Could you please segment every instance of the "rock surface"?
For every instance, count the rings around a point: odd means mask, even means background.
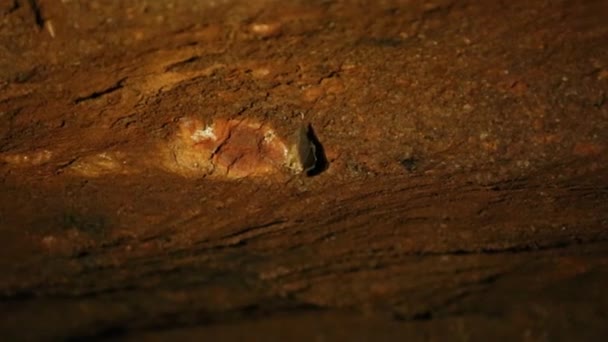
[[[608,260],[608,1],[403,1],[297,0],[35,1],[15,0],[0,2],[0,272],[0,331],[6,340],[127,339],[170,339],[363,340],[394,339],[398,336],[438,340],[597,340],[606,335]],[[302,174],[306,158],[292,158],[298,131],[311,123],[328,163],[314,178]]]

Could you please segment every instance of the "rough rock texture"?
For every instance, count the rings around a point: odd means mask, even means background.
[[[488,336],[507,340],[596,340],[608,333],[608,164],[608,0],[532,1],[179,0],[149,1],[8,0],[0,2],[0,332],[6,339],[139,339],[201,338],[280,340],[374,340],[409,336],[414,339],[485,340]],[[293,175],[285,156],[299,130],[311,123],[328,166],[315,176]]]

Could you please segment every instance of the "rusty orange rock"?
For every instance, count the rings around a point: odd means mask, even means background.
[[[192,118],[183,118],[179,124],[179,129],[172,147],[173,161],[186,173],[192,175],[207,175],[222,176],[230,178],[241,178],[249,176],[259,176],[279,172],[289,167],[289,156],[290,150],[284,140],[280,139],[273,129],[263,124],[252,120],[218,119],[207,125],[200,120]]]

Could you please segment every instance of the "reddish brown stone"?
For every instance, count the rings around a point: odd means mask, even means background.
[[[204,165],[203,170],[209,170],[205,173],[216,176],[223,176],[231,178],[240,178],[248,176],[259,176],[287,170],[288,146],[282,141],[271,128],[253,120],[219,119],[208,125],[199,120],[191,118],[181,119],[179,130],[176,136],[178,148],[173,151],[187,159],[181,163],[188,165]]]

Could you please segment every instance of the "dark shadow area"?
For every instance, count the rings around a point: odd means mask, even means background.
[[[307,176],[316,176],[328,169],[329,165],[326,157],[324,148],[314,131],[313,127],[309,123],[307,131],[307,137],[310,141],[314,147],[314,154],[316,161],[313,167],[306,172]]]

